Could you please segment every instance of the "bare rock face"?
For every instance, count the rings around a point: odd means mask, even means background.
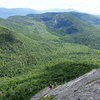
[[[76,79],[64,84],[65,85],[58,86],[57,88],[53,89],[46,88],[41,91],[30,99],[33,100],[37,100],[41,97],[45,97],[53,95],[58,95],[52,100],[100,100],[100,69],[95,69],[90,72]]]
[[[65,27],[67,27],[73,24],[72,22],[66,19],[62,18],[60,19],[55,19],[52,24],[54,25],[52,25],[54,29],[55,28],[59,28],[67,26]]]

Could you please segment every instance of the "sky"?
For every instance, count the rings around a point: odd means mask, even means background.
[[[100,14],[100,0],[0,0],[0,7],[11,8],[30,8],[38,10],[51,9],[57,8],[64,9],[73,9],[83,12],[94,14]]]

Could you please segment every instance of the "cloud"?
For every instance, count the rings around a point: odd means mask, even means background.
[[[22,8],[28,8],[37,9],[39,10],[46,9],[59,8],[66,9],[70,8],[85,12],[94,13],[100,13],[100,0],[0,0],[0,5],[1,7],[14,8],[19,8],[17,7]]]

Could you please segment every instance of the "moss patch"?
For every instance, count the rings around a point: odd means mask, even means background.
[[[51,100],[56,96],[54,95],[47,97],[43,97],[38,100]]]

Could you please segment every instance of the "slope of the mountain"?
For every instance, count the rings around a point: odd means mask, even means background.
[[[7,76],[12,77],[18,74],[18,75],[29,71],[28,68],[29,70],[29,66],[26,65],[31,62],[29,60],[29,63],[27,59],[26,59],[27,57],[31,59],[32,55],[31,57],[28,52],[30,52],[30,50],[34,47],[30,47],[28,50],[29,45],[28,47],[28,43],[29,44],[31,45],[32,43],[28,38],[22,35],[10,30],[6,28],[0,27],[0,54],[1,52],[0,57],[0,72],[1,70],[0,76],[3,77]],[[38,46],[38,42],[37,44],[34,40],[33,42],[35,46],[36,43]],[[33,62],[29,65],[31,65],[36,62]],[[32,59],[34,59],[33,57]]]
[[[42,62],[43,60],[46,61],[46,60],[49,56],[54,49],[56,49],[55,44],[52,44],[53,43],[48,42],[48,43],[45,42],[41,40],[39,41],[34,40],[20,33],[18,33],[14,31],[12,31],[6,28],[0,27],[0,54],[1,52],[0,59],[0,72],[1,70],[0,76],[2,77],[7,76],[11,77],[19,75],[31,71],[34,67],[35,66],[36,66],[38,62]],[[47,58],[43,58],[46,57],[47,57]],[[49,45],[49,43],[51,44]],[[4,70],[5,69],[7,70]]]
[[[0,43],[3,43],[0,46],[4,46],[2,47],[4,48],[0,47],[0,100],[14,100],[12,99],[18,100],[22,99],[26,100],[31,96],[37,92],[41,89],[47,86],[47,84],[56,80],[58,82],[62,83],[66,80],[67,81],[81,75],[82,74],[93,68],[97,68],[98,66],[91,65],[94,58],[95,56],[95,63],[100,64],[98,63],[99,55],[99,51],[95,50],[93,50],[85,46],[78,45],[76,44],[62,43],[58,41],[50,42],[43,41],[37,40],[32,39],[27,36],[20,33],[17,33],[6,28],[0,27],[0,34],[2,34],[0,38],[5,41],[0,41]],[[91,64],[84,64],[85,61],[85,63],[87,62],[86,57],[90,63]],[[72,71],[73,67],[76,67],[74,72],[73,73]],[[83,69],[80,67],[83,67],[84,70],[81,73],[80,69]],[[72,75],[70,76],[68,74],[72,72]],[[69,73],[66,74],[66,70],[67,72],[69,69]],[[80,71],[80,73],[76,74],[77,71]],[[83,65],[86,68],[84,69]],[[76,62],[78,63],[74,63],[74,61]],[[77,55],[78,53],[78,57]],[[90,56],[91,54],[91,58]]]
[[[0,45],[1,47],[4,42],[4,46],[7,42],[11,43],[14,43],[16,40],[14,36],[13,32],[5,28],[1,27],[0,28],[0,41],[1,45]]]
[[[33,100],[47,100],[49,99],[45,99],[50,96],[54,96],[54,99],[51,100],[99,100],[100,98],[100,94],[99,96],[100,90],[100,84],[99,86],[100,80],[100,69],[95,69],[91,71],[92,72],[87,73],[84,75],[76,79],[64,84],[59,86],[56,88],[52,89],[46,88],[42,90],[30,99]]]
[[[82,100],[80,99],[85,100],[89,100],[87,99],[94,100],[99,100],[100,98],[100,94],[99,96],[100,90],[100,84],[99,86],[100,80],[100,69],[96,69],[98,70],[94,70],[89,73],[88,73],[81,77],[73,81],[72,83],[67,90],[62,93],[60,94],[62,95],[60,95],[56,98],[53,100],[67,100],[65,99],[70,100],[74,100],[72,99],[77,100]]]
[[[34,14],[41,13],[39,11],[27,8],[11,8],[13,9],[5,8],[0,8],[0,17],[5,18],[10,17],[8,16],[21,15],[26,15],[32,13],[36,13]]]
[[[97,17],[97,16],[89,14],[84,13],[72,12],[68,12],[78,18],[91,24],[98,25],[100,25],[100,18]]]
[[[61,40],[67,42],[72,43],[76,43],[89,46],[90,47],[94,48],[99,49],[100,45],[99,47],[100,41],[100,29],[96,27],[91,24],[89,24],[86,20],[84,21],[81,19],[77,18],[77,16],[76,16],[71,13],[46,13],[38,15],[33,14],[29,15],[27,15],[35,20],[44,22],[46,26],[48,31],[53,34],[58,35]],[[74,13],[76,14],[80,14],[81,16],[81,13]]]
[[[32,39],[37,40],[41,40],[39,41],[43,40],[41,41],[45,40],[43,41],[47,40],[52,41],[50,40],[55,40],[56,38],[56,41],[58,37],[49,33],[46,29],[46,27],[43,23],[36,21],[31,18],[30,18],[23,16],[13,16],[15,17],[10,17],[4,20],[5,19],[1,19],[0,22],[1,25],[15,31],[19,33],[21,33],[27,36]]]
[[[82,25],[85,27],[83,28],[87,28],[85,26],[89,27],[89,26],[93,27],[91,26],[93,25],[89,25],[94,23],[95,25],[98,21],[99,24],[100,19],[94,16],[89,14],[76,12],[63,13],[57,12],[59,13],[50,12],[52,13],[37,14],[32,14],[26,15],[30,17],[31,17],[36,20],[41,21],[42,21],[50,28],[56,28],[56,27],[60,28],[60,25],[62,28],[64,24],[65,26],[67,22],[68,24],[69,25],[64,27],[68,28],[67,27],[72,25],[76,23],[76,24],[80,24],[80,27]],[[68,33],[66,32],[62,31],[64,32],[62,33]],[[79,26],[78,28],[80,28]],[[57,25],[59,26],[56,26]]]

